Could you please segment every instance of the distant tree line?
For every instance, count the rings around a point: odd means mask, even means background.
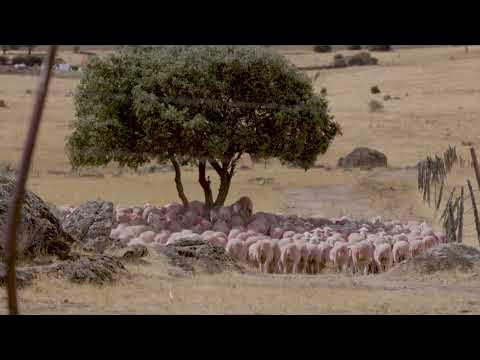
[[[35,45],[0,45],[3,55],[6,55],[8,51],[24,49],[27,51],[28,55],[31,55],[32,50],[37,46]]]

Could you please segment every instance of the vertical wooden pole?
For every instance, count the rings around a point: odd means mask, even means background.
[[[458,229],[457,241],[460,243],[464,242],[463,241],[463,225],[464,205],[464,188],[462,185],[461,190],[461,195],[459,207]]]
[[[480,172],[479,165],[475,150],[472,146],[470,149],[472,159],[472,163],[474,168],[476,178],[479,189],[480,189]]]
[[[472,207],[474,214],[476,228],[477,234],[477,238],[480,246],[480,224],[478,212],[476,204],[472,187],[470,180],[467,180],[467,185],[468,185],[471,198],[472,202]]]
[[[7,271],[7,289],[9,314],[14,315],[18,314],[18,308],[16,286],[16,256],[17,244],[16,240],[17,234],[17,228],[21,213],[25,192],[25,184],[26,184],[39,127],[46,99],[51,74],[51,70],[54,63],[57,46],[50,46],[49,48],[45,66],[41,74],[38,90],[33,109],[30,124],[24,145],[20,164],[20,168],[16,179],[14,192],[9,204],[5,232],[5,247]]]

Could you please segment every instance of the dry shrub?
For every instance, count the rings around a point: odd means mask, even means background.
[[[347,62],[348,66],[356,66],[373,65],[377,65],[378,63],[378,59],[374,57],[373,58],[369,52],[361,52],[359,53],[351,56],[347,58]]]
[[[384,107],[384,106],[380,101],[373,99],[369,101],[369,111],[372,112],[378,112],[383,111]]]
[[[347,61],[345,57],[341,54],[337,54],[334,56],[333,63],[333,67],[336,68],[340,68],[347,67]]]
[[[324,53],[331,52],[332,50],[332,46],[330,45],[316,45],[313,47],[313,51],[319,53]]]

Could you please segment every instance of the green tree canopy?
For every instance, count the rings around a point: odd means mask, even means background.
[[[184,204],[188,201],[182,187],[180,165],[198,166],[199,182],[204,191],[206,204],[210,207],[223,205],[238,161],[242,153],[257,158],[273,158],[307,169],[313,165],[318,155],[325,152],[335,136],[340,133],[340,128],[330,115],[326,98],[314,94],[311,81],[279,54],[265,48],[246,46],[138,46],[127,47],[104,59],[96,58],[89,60],[75,96],[76,118],[73,123],[73,132],[67,139],[67,151],[73,168],[85,166],[101,166],[114,162],[134,169],[154,159],[160,163],[171,161],[175,168],[177,189]],[[208,161],[220,178],[220,188],[215,202],[205,171]]]

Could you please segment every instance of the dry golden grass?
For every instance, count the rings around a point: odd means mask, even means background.
[[[363,278],[330,274],[319,276],[274,275],[225,273],[216,275],[180,276],[169,275],[170,267],[160,255],[148,257],[149,265],[129,266],[130,271],[135,275],[116,284],[100,287],[89,285],[74,285],[63,280],[51,279],[41,279],[31,287],[20,291],[21,311],[25,314],[229,314],[417,314],[480,313],[479,288],[470,278],[460,278],[468,284],[462,287],[454,285],[455,291],[448,287],[413,281],[393,282],[370,276]],[[449,274],[450,283],[455,284],[456,274]],[[6,310],[0,306],[0,315]]]
[[[461,145],[462,140],[479,144],[480,128],[474,124],[480,109],[479,97],[480,87],[476,74],[480,65],[480,46],[472,46],[468,55],[460,48],[405,49],[389,53],[377,53],[381,66],[356,67],[322,71],[314,84],[317,91],[326,86],[333,113],[343,128],[344,135],[336,139],[326,155],[318,159],[320,163],[335,166],[337,159],[358,146],[367,146],[385,152],[392,167],[411,165],[431,154],[444,151],[449,144],[457,146],[457,150],[464,158],[468,158],[468,148]],[[471,298],[470,292],[453,292],[428,286],[423,290],[389,290],[381,288],[352,287],[351,279],[326,277],[290,277],[229,274],[180,278],[169,278],[161,261],[152,261],[152,266],[134,268],[135,278],[99,290],[88,286],[74,286],[58,280],[47,279],[21,292],[22,308],[33,313],[327,313],[440,313],[455,312],[468,304]],[[332,185],[346,185],[346,189],[335,201],[309,200],[309,211],[317,211],[328,215],[349,214],[348,198],[354,203],[361,195],[369,205],[357,206],[355,215],[374,213],[388,217],[425,219],[434,222],[434,212],[421,201],[416,189],[416,171],[375,170],[371,172],[313,169],[307,172],[282,167],[275,163],[266,168],[258,163],[253,170],[240,171],[234,178],[228,202],[246,194],[254,200],[255,210],[303,213],[308,203],[289,202],[287,191],[298,191],[308,195],[310,190]],[[119,203],[141,203],[147,201],[157,204],[178,201],[172,173],[160,173],[143,176],[131,174],[113,177],[110,167],[101,179],[69,177],[48,174],[48,170],[70,170],[64,150],[64,140],[69,131],[68,125],[74,115],[73,98],[66,93],[75,89],[78,79],[55,78],[52,83],[28,187],[46,200],[57,204],[68,203],[78,204],[93,197],[100,197]],[[0,161],[18,162],[33,98],[24,92],[37,86],[37,78],[28,76],[0,75],[0,96],[9,107],[0,109]],[[331,61],[334,54],[315,54],[309,50],[285,50],[286,56],[299,66],[320,65]],[[203,199],[195,172],[183,171],[184,186],[190,199]],[[371,114],[368,110],[368,101],[373,98],[381,99],[386,93],[401,99],[386,101],[384,112]],[[465,178],[473,179],[473,170],[459,168],[449,179],[449,185],[465,185]],[[82,55],[62,51],[58,56],[72,63],[82,63]],[[247,180],[260,176],[275,178],[272,185],[256,185]],[[466,235],[466,244],[477,244],[470,227]],[[372,85],[378,85],[382,93],[376,96],[369,94]],[[174,301],[169,298],[170,287],[173,291]],[[313,78],[316,71],[307,74]],[[96,51],[102,55],[108,52]]]

